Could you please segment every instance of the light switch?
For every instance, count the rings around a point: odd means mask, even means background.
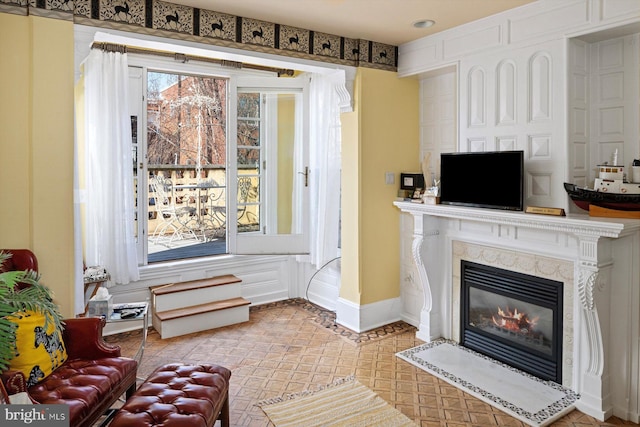
[[[386,172],[385,175],[385,183],[388,185],[393,185],[395,182],[395,174],[392,172]]]

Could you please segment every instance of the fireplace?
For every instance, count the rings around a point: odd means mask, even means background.
[[[403,202],[393,203],[411,216],[403,219],[402,230],[412,233],[411,245],[402,245],[403,254],[412,255],[411,269],[403,269],[402,301],[406,308],[420,305],[416,336],[427,343],[440,337],[461,343],[463,333],[461,309],[463,296],[461,266],[463,260],[555,281],[562,282],[562,306],[557,315],[562,321],[562,345],[551,350],[561,361],[562,386],[570,388],[581,395],[575,406],[578,410],[602,421],[613,415],[636,422],[640,420],[640,382],[638,372],[640,356],[640,289],[640,270],[637,266],[637,255],[640,251],[640,226],[638,221],[570,214],[563,217]],[[412,312],[404,315],[411,320]]]
[[[543,379],[562,384],[562,331],[563,283],[556,281],[468,261],[461,259],[461,325],[461,344],[467,347]]]

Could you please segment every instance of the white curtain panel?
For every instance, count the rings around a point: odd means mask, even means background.
[[[320,268],[338,256],[339,252],[340,221],[341,161],[341,128],[340,115],[342,98],[338,95],[345,92],[345,73],[341,69],[329,74],[312,74],[310,85],[310,211],[311,215],[310,222],[311,235],[310,248],[311,262],[316,268]]]
[[[74,197],[74,207],[73,211],[74,219],[74,306],[74,314],[80,314],[85,312],[85,302],[83,272],[82,230],[80,219],[81,217],[81,202],[79,179],[79,155],[77,135],[74,132],[74,175],[73,179]]]
[[[86,217],[85,253],[87,266],[101,265],[105,267],[111,276],[111,281],[117,284],[125,284],[139,279],[138,264],[134,233],[134,202],[131,121],[128,105],[128,69],[126,53],[108,52],[93,48],[84,64],[85,78],[85,125],[86,139],[85,143]]]

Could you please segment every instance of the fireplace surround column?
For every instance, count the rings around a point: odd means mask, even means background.
[[[609,370],[605,360],[609,359],[607,354],[609,350],[608,337],[603,331],[609,331],[609,317],[610,291],[606,288],[609,276],[608,271],[613,262],[606,247],[599,247],[600,237],[575,233],[579,243],[579,255],[576,265],[578,296],[580,304],[579,314],[583,319],[577,324],[581,326],[577,331],[580,342],[578,346],[584,352],[576,365],[579,373],[578,378],[580,382],[578,389],[582,397],[577,404],[578,409],[585,408],[596,410],[600,413],[599,419],[605,419],[612,415],[612,407],[610,401],[609,378]]]
[[[428,248],[433,248],[439,232],[436,228],[428,226],[437,225],[437,219],[432,218],[428,218],[422,215],[413,215],[414,224],[412,248],[413,258],[418,275],[418,279],[423,289],[424,301],[420,317],[420,325],[416,336],[421,339],[427,342],[442,336],[442,332],[440,329],[440,318],[438,309],[434,310],[433,303],[434,300],[438,301],[438,291],[430,286],[429,275],[423,261],[426,252],[433,252]],[[428,263],[438,262],[435,255],[427,255],[426,258]],[[425,239],[429,240],[429,244],[425,246]],[[432,274],[435,275],[436,271],[432,268]]]

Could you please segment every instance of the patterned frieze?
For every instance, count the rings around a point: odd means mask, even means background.
[[[104,0],[99,3],[98,15],[100,20],[105,21],[110,21],[121,22],[141,27],[145,27],[146,5],[144,0]]]
[[[313,32],[313,49],[312,54],[319,56],[326,56],[334,58],[340,58],[341,38],[337,36],[329,34],[318,32]]]
[[[8,13],[20,15],[26,15],[28,10],[28,0],[0,0],[0,13]]]
[[[299,28],[283,25],[281,25],[279,31],[279,49],[288,50],[303,53],[309,53],[311,44],[310,35],[310,31]]]
[[[241,43],[246,44],[251,44],[275,48],[276,44],[276,25],[272,23],[253,19],[242,18],[240,27],[241,33],[239,38]]]
[[[235,42],[238,31],[237,23],[237,19],[235,16],[207,10],[200,10],[200,36],[205,37],[230,41]]]
[[[197,9],[185,6],[178,5],[161,1],[152,1],[152,28],[188,34],[194,34],[194,15]]]
[[[77,23],[121,30],[135,33],[150,34],[171,38],[188,40],[228,47],[353,66],[360,66],[393,71],[397,71],[397,47],[372,41],[350,38],[248,18],[230,15],[210,10],[195,8],[158,0],[0,0],[0,12],[40,16],[72,20]]]

